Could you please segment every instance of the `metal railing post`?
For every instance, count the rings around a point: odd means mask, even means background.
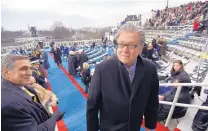
[[[182,86],[178,86],[177,89],[173,102],[170,110],[165,124],[165,127],[167,127],[170,121],[170,118],[171,120],[175,107],[176,102],[177,104],[178,98],[179,97],[182,87]]]

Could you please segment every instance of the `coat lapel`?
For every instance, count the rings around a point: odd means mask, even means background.
[[[125,68],[119,60],[117,59],[119,70],[119,75],[121,82],[121,87],[126,98],[129,100],[131,91],[130,92],[131,86],[130,80],[128,74],[128,73]]]
[[[11,82],[3,78],[2,79],[2,85],[4,85],[3,88],[4,88],[18,94],[19,95],[23,97],[28,100],[28,101],[33,102],[32,97],[30,96],[26,93],[19,87]],[[24,87],[27,89],[36,96],[38,102],[40,103],[40,100],[38,98],[37,93],[34,91],[35,90],[29,87]]]
[[[136,94],[139,89],[144,88],[143,86],[140,86],[144,78],[145,71],[145,67],[142,59],[140,56],[138,56],[137,61],[135,75],[133,80],[132,87],[131,97],[130,99],[132,100]]]
[[[21,96],[30,101],[32,101],[32,98],[24,92],[21,88],[9,81],[3,78],[2,79],[2,86],[3,88],[11,91]]]
[[[35,90],[34,89],[34,88],[26,86],[25,87],[25,88],[35,95],[36,98],[38,103],[41,103],[37,94]]]

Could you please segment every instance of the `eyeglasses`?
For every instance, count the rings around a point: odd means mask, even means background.
[[[123,44],[119,43],[115,46],[118,48],[123,49],[125,47],[127,47],[129,49],[134,49],[138,47],[141,47],[143,45],[139,44]]]

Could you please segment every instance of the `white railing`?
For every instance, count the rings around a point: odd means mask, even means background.
[[[165,127],[168,127],[168,125],[172,117],[175,107],[175,106],[184,107],[191,108],[195,108],[204,110],[208,110],[208,107],[206,106],[193,105],[187,104],[177,103],[181,90],[183,86],[208,86],[208,83],[204,84],[206,83],[160,83],[160,86],[178,86],[173,102],[159,101],[160,104],[171,105],[171,106],[167,119],[165,123]]]
[[[192,30],[193,26],[194,25],[185,25],[181,26],[167,26],[167,29],[171,29],[180,30],[186,28],[191,28]]]

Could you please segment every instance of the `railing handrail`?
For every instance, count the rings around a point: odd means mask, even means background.
[[[208,86],[208,83],[161,83],[158,85],[163,86]]]
[[[203,110],[208,110],[208,107],[206,106],[193,105],[180,103],[176,103],[175,105],[181,107],[194,108],[200,109]],[[163,101],[159,101],[160,104],[171,105],[172,105],[172,102]]]

